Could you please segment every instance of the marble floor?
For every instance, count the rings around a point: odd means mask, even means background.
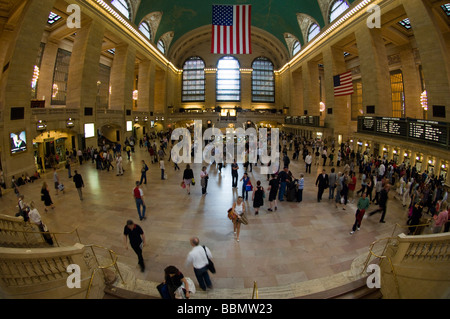
[[[241,191],[241,183],[238,189],[232,189],[230,164],[219,173],[215,166],[207,166],[210,177],[207,196],[202,196],[200,183],[193,187],[190,196],[180,185],[185,164],[180,165],[182,171],[174,171],[172,163],[166,162],[166,180],[160,180],[159,164],[151,164],[149,154],[142,149],[137,149],[130,162],[124,157],[124,176],[116,176],[115,171],[98,171],[90,161],[74,168],[82,174],[85,184],[84,201],[80,201],[74,184],[63,167],[57,171],[66,189],[64,194],[50,191],[56,208],[46,213],[40,198],[40,190],[43,180],[53,187],[52,171],[43,175],[41,180],[20,187],[20,192],[25,195],[25,201],[34,201],[51,232],[69,232],[77,228],[83,244],[95,244],[110,248],[118,254],[120,262],[133,267],[138,279],[159,282],[163,279],[164,267],[175,264],[187,277],[195,278],[193,269],[184,265],[186,257],[191,248],[189,238],[197,235],[202,243],[211,249],[218,272],[211,277],[215,288],[252,288],[255,280],[259,288],[280,286],[334,275],[349,269],[354,258],[368,253],[369,245],[376,240],[390,236],[396,223],[404,225],[406,220],[406,212],[391,191],[385,225],[379,223],[380,215],[365,218],[361,230],[353,235],[349,234],[354,221],[355,205],[349,204],[346,210],[336,209],[333,201],[328,201],[327,190],[323,202],[317,203],[315,180],[323,166],[313,166],[313,173],[305,176],[304,202],[300,203],[284,201],[278,204],[278,212],[268,212],[265,204],[258,216],[254,215],[251,201],[246,205],[249,212],[249,225],[241,227],[240,243],[234,239],[232,222],[227,218],[227,211]],[[126,250],[123,245],[123,229],[128,219],[132,219],[144,229],[147,242],[144,252],[146,270],[142,274],[137,265],[137,257],[131,248]],[[147,208],[147,219],[140,223],[132,193],[135,181],[139,179],[142,158],[149,164],[148,183],[143,186]],[[16,195],[8,190],[0,200],[0,214],[14,215],[16,211]],[[249,173],[253,184],[259,179],[267,189],[268,183],[266,177],[259,174],[259,167],[253,167],[253,172]],[[304,171],[304,162],[292,160],[290,168],[296,178]],[[76,240],[75,235],[60,235],[62,243],[72,243]],[[195,178],[200,181],[201,164],[193,164]],[[245,172],[240,164],[239,177]],[[328,173],[332,167],[326,167]]]

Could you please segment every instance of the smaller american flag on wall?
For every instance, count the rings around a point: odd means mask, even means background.
[[[352,73],[353,72],[349,71],[340,75],[334,76],[334,95],[337,96],[343,96],[350,95],[354,93],[352,77]]]

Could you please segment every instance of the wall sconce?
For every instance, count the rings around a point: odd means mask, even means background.
[[[421,94],[420,101],[421,105],[424,110],[427,111],[428,109],[428,105],[427,92],[426,90]]]
[[[47,125],[45,121],[41,120],[40,119],[37,123],[36,128],[37,131],[41,132],[46,131],[47,127]]]
[[[75,126],[74,122],[72,118],[69,118],[66,122],[66,127],[69,128],[73,128]]]
[[[133,93],[133,100],[137,101],[138,99],[138,90],[134,90]]]
[[[321,102],[320,103],[320,112],[325,112],[326,108],[326,107],[325,103]]]

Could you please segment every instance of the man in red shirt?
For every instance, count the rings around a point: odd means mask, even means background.
[[[144,194],[140,186],[141,185],[139,181],[136,181],[136,186],[133,191],[133,195],[135,200],[138,213],[141,222],[144,219],[146,219],[145,214],[146,210],[146,206],[144,202]],[[143,209],[141,215],[141,205]]]

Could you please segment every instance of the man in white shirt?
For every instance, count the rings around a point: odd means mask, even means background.
[[[200,288],[205,292],[207,287],[212,289],[212,284],[209,276],[208,269],[208,265],[209,263],[207,257],[212,259],[212,255],[208,247],[199,245],[199,238],[194,237],[190,239],[190,244],[194,247],[189,253],[186,260],[185,265],[186,267],[192,264],[196,278],[197,278]]]
[[[306,168],[306,173],[311,173],[312,156],[311,155],[309,152],[307,156],[306,154],[305,160]]]

